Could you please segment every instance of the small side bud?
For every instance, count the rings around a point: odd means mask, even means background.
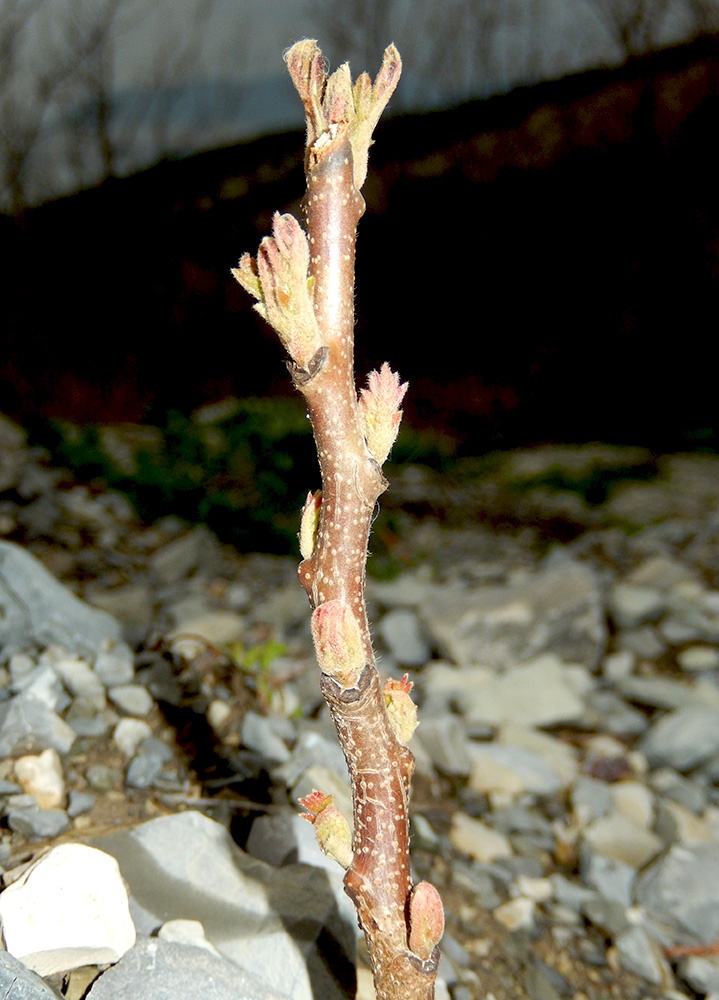
[[[365,652],[359,623],[350,608],[340,600],[336,599],[318,606],[312,614],[311,626],[318,662],[322,671],[331,676],[345,687],[352,687],[356,682],[365,664]]]
[[[409,904],[409,935],[408,942],[410,950],[424,961],[429,959],[435,947],[439,942],[444,932],[444,910],[438,891],[431,883],[423,881],[416,885],[412,891]]]
[[[298,800],[307,811],[300,815],[314,825],[317,840],[322,852],[335,860],[346,870],[352,862],[352,836],[348,822],[333,803],[333,797],[315,789],[306,797]]]
[[[407,383],[401,384],[398,375],[391,370],[388,364],[384,363],[379,371],[369,372],[367,389],[361,390],[358,406],[361,425],[370,453],[380,465],[384,463],[398,434],[402,413],[400,405],[407,389]]]
[[[413,683],[408,680],[408,676],[406,673],[401,680],[389,679],[384,684],[384,697],[390,724],[397,740],[404,746],[408,744],[418,724],[417,715],[417,708],[411,697],[410,693]]]
[[[309,559],[315,550],[319,522],[322,492],[317,490],[315,493],[308,493],[306,501],[302,511],[299,535],[299,542],[300,552],[303,559]]]

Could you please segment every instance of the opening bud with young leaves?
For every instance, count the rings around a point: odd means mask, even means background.
[[[410,694],[413,683],[408,680],[408,674],[404,674],[401,680],[389,678],[385,683],[383,693],[389,721],[396,738],[404,747],[408,744],[418,724],[417,715],[417,708]]]
[[[398,434],[402,415],[400,405],[408,387],[407,383],[400,383],[399,376],[390,369],[389,365],[385,362],[379,372],[375,370],[368,374],[368,387],[361,390],[358,405],[360,422],[370,453],[381,466],[386,459]]]
[[[254,308],[276,329],[282,343],[295,363],[304,370],[321,346],[319,331],[313,308],[312,281],[309,275],[309,246],[306,234],[293,215],[275,213],[273,220],[273,236],[261,240],[256,261],[246,254],[240,259],[238,268],[232,270],[233,277],[258,301]]]
[[[344,64],[328,77],[322,55],[315,40],[306,39],[298,42],[289,49],[285,57],[290,75],[305,107],[307,123],[307,149],[311,148],[317,139],[334,125],[341,123],[347,124],[353,157],[353,178],[356,191],[360,190],[366,178],[369,148],[372,143],[372,134],[399,80],[401,72],[401,58],[394,44],[385,49],[380,69],[373,83],[367,73],[361,74],[353,86],[348,64]]]
[[[348,821],[334,804],[333,797],[314,789],[312,794],[298,800],[307,811],[300,815],[314,825],[317,841],[323,853],[335,860],[346,870],[352,862],[352,836]]]

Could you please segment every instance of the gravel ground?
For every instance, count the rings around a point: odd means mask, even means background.
[[[411,673],[420,705],[413,798],[413,862],[417,876],[436,883],[448,915],[442,975],[453,1000],[693,998],[719,993],[713,943],[719,932],[719,903],[706,901],[687,875],[685,906],[661,883],[678,848],[697,863],[709,884],[719,863],[719,463],[710,456],[661,456],[597,445],[506,454],[444,482],[420,467],[402,470],[386,499],[394,529],[381,528],[380,546],[399,574],[369,583],[369,601],[383,673]],[[131,669],[116,661],[102,674],[95,650],[48,651],[39,625],[20,643],[4,634],[0,711],[42,674],[58,683],[57,714],[75,733],[71,747],[59,754],[62,789],[51,828],[19,783],[17,758],[44,749],[27,736],[14,742],[0,723],[3,812],[0,861],[6,870],[28,860],[49,844],[95,837],[192,808],[226,825],[239,845],[251,849],[254,822],[294,812],[296,799],[318,781],[318,761],[306,747],[320,739],[322,765],[342,782],[342,766],[317,689],[305,597],[295,578],[295,560],[261,554],[240,555],[206,530],[167,516],[151,526],[140,522],[125,499],[57,468],[10,423],[0,423],[0,537],[34,556],[73,594],[120,621]],[[604,493],[592,503],[576,487],[594,476]],[[85,995],[77,977],[58,977],[69,997]],[[91,682],[71,661],[91,664]]]

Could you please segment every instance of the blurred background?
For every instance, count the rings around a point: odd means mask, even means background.
[[[257,454],[279,454],[279,439],[308,439],[301,403],[292,393],[279,345],[228,272],[245,250],[254,253],[276,209],[299,213],[302,190],[302,108],[281,62],[284,49],[302,36],[317,37],[331,67],[348,59],[354,72],[377,72],[384,46],[393,39],[404,58],[403,79],[375,135],[358,244],[357,299],[358,384],[369,369],[389,360],[410,383],[403,434],[407,455],[467,455],[546,442],[603,442],[644,446],[654,452],[717,448],[715,349],[719,256],[717,116],[719,105],[719,0],[444,0],[324,0],[0,0],[0,225],[4,254],[0,410],[91,471],[103,470],[102,444],[128,424],[161,428],[179,447],[207,455],[212,443],[191,428],[241,420],[243,442],[255,436]],[[149,431],[134,429],[130,451],[135,454]],[[292,457],[272,472],[282,481]],[[223,457],[212,474],[222,477]]]

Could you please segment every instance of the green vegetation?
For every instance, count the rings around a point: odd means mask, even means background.
[[[81,481],[100,479],[129,497],[142,518],[150,522],[170,514],[192,522],[204,522],[223,539],[246,551],[288,552],[295,549],[299,513],[309,487],[306,469],[316,463],[310,425],[299,399],[264,399],[226,400],[214,407],[207,407],[189,416],[170,410],[162,427],[74,425],[55,423],[34,439],[49,448],[55,461],[66,464]]]

